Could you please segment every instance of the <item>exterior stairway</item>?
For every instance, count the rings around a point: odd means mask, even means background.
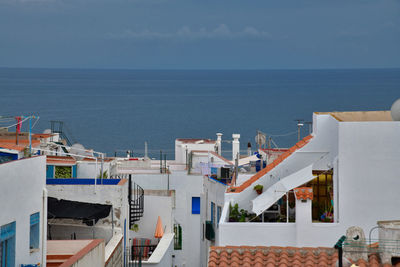
[[[129,193],[128,197],[130,207],[129,218],[129,226],[131,229],[135,222],[139,221],[142,216],[143,216],[144,208],[144,190],[140,186],[135,183],[134,183],[132,188],[131,174],[129,177]]]

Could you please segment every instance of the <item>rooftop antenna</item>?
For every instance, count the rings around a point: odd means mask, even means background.
[[[296,120],[293,120],[297,122],[298,132],[298,140],[299,142],[301,138],[301,134],[300,131],[302,126],[304,126],[304,119],[294,119]]]
[[[266,142],[266,134],[258,130],[257,129],[257,134],[255,138],[256,143],[258,144],[260,150],[262,148],[262,144],[263,146]]]

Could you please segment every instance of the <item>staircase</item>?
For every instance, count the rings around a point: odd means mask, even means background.
[[[140,186],[135,183],[134,183],[132,188],[131,174],[130,176],[129,174],[129,191],[128,198],[130,207],[129,218],[129,228],[132,228],[133,224],[138,221],[139,221],[142,216],[143,216],[144,208],[144,190]]]

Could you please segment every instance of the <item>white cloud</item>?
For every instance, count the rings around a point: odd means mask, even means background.
[[[229,27],[225,24],[221,24],[214,29],[208,30],[205,28],[201,28],[197,30],[193,30],[188,26],[184,26],[175,32],[156,32],[150,31],[146,29],[141,31],[133,31],[129,29],[119,33],[111,33],[106,35],[107,38],[114,39],[129,39],[139,41],[162,40],[168,40],[187,41],[207,39],[211,40],[214,39],[224,40],[235,39],[271,39],[271,35],[265,31],[261,31],[253,27],[247,27],[240,31],[231,31]]]

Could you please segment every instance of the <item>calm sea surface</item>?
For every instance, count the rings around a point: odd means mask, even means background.
[[[61,120],[65,122],[67,132],[73,141],[81,143],[86,147],[105,152],[112,156],[116,150],[132,149],[139,155],[143,154],[145,140],[148,144],[153,157],[158,157],[160,148],[173,159],[174,139],[179,138],[215,138],[215,132],[222,132],[224,139],[231,140],[231,133],[241,133],[241,146],[244,150],[250,140],[254,146],[256,130],[278,135],[293,132],[297,129],[294,119],[312,120],[312,111],[389,110],[395,99],[400,98],[400,69],[358,70],[276,70],[254,71],[152,71],[122,70],[84,70],[72,69],[64,70],[42,69],[0,69],[0,115],[39,115],[40,119],[34,129],[36,133],[50,127],[50,120]],[[293,134],[282,137],[274,137],[275,142],[282,147],[290,146],[297,141],[297,135]],[[303,127],[302,135],[308,134],[308,127]],[[223,149],[230,150],[230,144],[225,144]]]

